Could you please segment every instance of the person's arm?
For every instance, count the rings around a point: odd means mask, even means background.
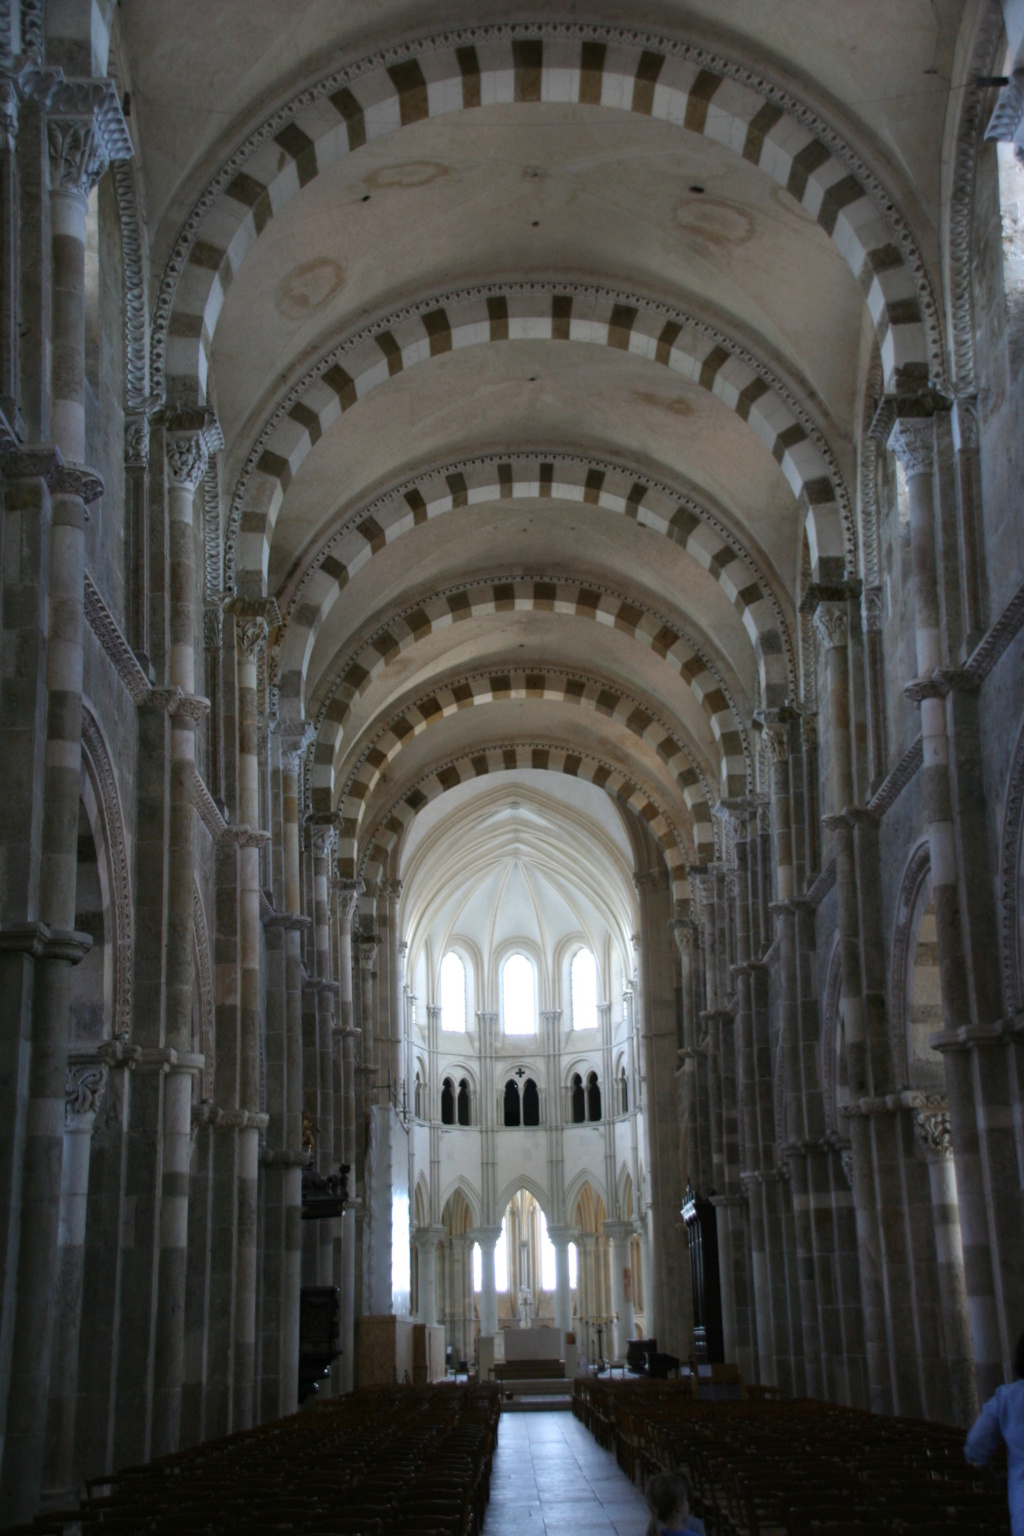
[[[965,1456],[970,1465],[983,1466],[987,1464],[998,1449],[1003,1438],[999,1420],[998,1392],[988,1400],[968,1434],[965,1445]]]

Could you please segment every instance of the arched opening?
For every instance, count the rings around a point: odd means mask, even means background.
[[[75,905],[75,928],[91,937],[92,947],[70,973],[71,1009],[71,1043],[77,1046],[99,1044],[104,1038],[108,1013],[107,957],[105,942],[104,905],[98,854],[85,804],[79,801],[79,810]]]
[[[627,1077],[624,1066],[620,1068],[618,1083],[619,1091],[619,1107],[620,1113],[624,1115],[628,1113],[629,1109],[629,1094]]]
[[[502,1011],[504,1032],[509,1035],[527,1035],[536,1033],[536,991],[533,965],[523,953],[514,953],[506,960],[502,970]]]
[[[442,1084],[441,1103],[441,1121],[443,1125],[455,1125],[455,1094],[452,1080],[446,1076]]]
[[[519,1085],[511,1079],[505,1084],[503,1106],[503,1123],[505,1127],[518,1127],[521,1123],[521,1104]]]
[[[572,1019],[573,1030],[596,1029],[598,1025],[597,996],[597,966],[593,953],[587,949],[579,949],[573,959],[570,972]]]
[[[414,1117],[417,1119],[422,1119],[423,1101],[423,1085],[419,1071],[417,1070],[414,1085]]]
[[[465,966],[460,956],[454,951],[449,950],[441,962],[440,979],[441,1011],[441,1027],[443,1031],[466,1033],[466,975]]]
[[[573,1074],[571,1081],[571,1119],[573,1124],[581,1124],[586,1122],[586,1096],[581,1075],[577,1072]]]
[[[601,1119],[601,1094],[598,1079],[596,1072],[592,1071],[588,1074],[587,1085],[587,1118],[591,1121],[597,1121]]]
[[[468,1081],[464,1076],[459,1083],[457,1098],[457,1123],[461,1126],[470,1126],[470,1090]]]
[[[539,1092],[535,1081],[531,1078],[527,1078],[523,1086],[522,1107],[523,1125],[527,1127],[534,1127],[540,1125],[540,1115]]]

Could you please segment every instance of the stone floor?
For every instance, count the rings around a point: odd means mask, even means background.
[[[502,1415],[491,1483],[490,1501],[482,1536],[577,1536],[581,1531],[591,1536],[644,1536],[647,1514],[642,1496],[621,1471],[612,1454],[601,1449],[591,1435],[569,1411]]]

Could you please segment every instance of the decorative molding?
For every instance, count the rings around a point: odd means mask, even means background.
[[[205,600],[208,605],[220,605],[223,597],[224,583],[223,564],[224,566],[220,485],[216,455],[210,454],[203,480],[203,526],[205,561]]]
[[[220,425],[211,411],[171,412],[165,418],[165,454],[168,473],[173,483],[194,495],[206,471],[210,455],[224,446]]]
[[[886,777],[868,804],[867,810],[880,821],[915,777],[923,762],[923,744],[920,734],[904,753],[896,765]]]
[[[84,577],[84,610],[86,619],[95,637],[137,706],[146,701],[151,692],[151,684],[87,570]]]
[[[944,375],[943,339],[939,309],[925,260],[909,223],[878,174],[824,117],[764,72],[708,48],[638,29],[567,21],[502,24],[469,28],[406,42],[378,52],[328,74],[300,91],[253,130],[227,159],[192,206],[167,259],[154,305],[151,372],[155,388],[163,390],[167,332],[178,284],[203,223],[220,196],[241,172],[249,160],[304,110],[372,73],[440,51],[522,38],[559,42],[569,39],[657,52],[666,57],[683,61],[749,88],[795,121],[821,142],[856,180],[889,229],[913,283],[921,310],[931,375],[937,383]]]
[[[991,74],[1004,34],[1004,19],[1000,0],[989,0],[983,12],[960,90],[959,115],[952,165],[947,221],[948,280],[953,374],[957,393],[973,393],[977,388],[974,351],[973,268],[973,233],[977,164],[984,100],[989,88],[978,84],[979,78]]]
[[[86,705],[82,712],[82,748],[91,777],[103,823],[103,832],[110,868],[114,936],[113,959],[113,1034],[126,1039],[130,1036],[133,1019],[133,968],[134,964],[132,875],[123,815],[113,763],[97,720]]]
[[[811,907],[818,908],[835,885],[836,877],[836,863],[833,857],[807,889],[803,898]]]
[[[212,839],[216,842],[223,837],[227,829],[226,821],[198,768],[193,764],[191,788],[191,797],[193,805]]]
[[[979,683],[987,677],[1024,625],[1024,584],[1022,584],[1007,603],[998,619],[994,622],[966,662],[963,671]]]

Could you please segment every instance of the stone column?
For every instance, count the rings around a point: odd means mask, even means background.
[[[319,1086],[317,1157],[319,1172],[325,1176],[333,1173],[336,1163],[345,1160],[339,1154],[341,1101],[339,1077],[340,1071],[340,1043],[334,1037],[333,986],[331,979],[331,911],[329,899],[329,881],[330,857],[335,835],[333,820],[312,822],[309,826],[309,843],[313,868],[313,951],[311,968],[316,972],[306,982],[307,989],[315,994],[315,1005]],[[337,1283],[340,1272],[341,1221],[321,1220],[315,1224],[319,1251],[318,1267],[321,1285]]]
[[[64,1116],[64,1091],[70,1015],[70,969],[89,949],[88,937],[74,932],[81,749],[86,505],[102,494],[102,481],[85,467],[84,260],[86,210],[90,193],[113,157],[131,155],[131,144],[111,81],[65,80],[55,86],[49,104],[51,259],[50,407],[54,443],[65,462],[53,480],[49,559],[46,742],[43,779],[37,922],[21,946],[36,959],[22,1185],[22,1209],[6,1427],[0,1483],[0,1521],[23,1522],[36,1510],[42,1479],[56,1271]],[[4,947],[17,943],[12,933]]]
[[[354,1026],[352,983],[352,921],[363,886],[362,880],[341,879],[337,883],[339,932],[339,1007],[342,1050],[342,1084],[344,1161],[349,1167],[350,1188],[354,1190],[357,1142],[356,1107],[356,1048],[361,1032]],[[338,1375],[339,1391],[351,1391],[354,1385],[354,1356],[356,1209],[358,1203],[353,1197],[346,1206],[342,1219],[341,1253],[340,1346],[342,1353]]]
[[[107,1068],[103,1053],[74,1054],[68,1064],[65,1109],[65,1129],[60,1212],[58,1268],[52,1364],[50,1373],[46,1457],[43,1486],[49,1501],[67,1503],[74,1498],[74,1461],[84,1260],[92,1132],[106,1084]]]
[[[283,871],[285,968],[284,1075],[280,1145],[273,1152],[275,1177],[280,1179],[283,1250],[280,1275],[280,1412],[287,1415],[298,1407],[298,1367],[301,1276],[301,1169],[306,1160],[302,1137],[303,1075],[301,937],[310,920],[301,916],[301,886],[299,812],[299,778],[303,756],[314,736],[312,723],[300,722],[281,726],[282,817]]]
[[[556,1263],[556,1285],[554,1303],[554,1315],[555,1327],[561,1332],[560,1347],[564,1347],[564,1336],[572,1327],[571,1296],[569,1280],[569,1269],[568,1246],[573,1234],[570,1227],[564,1225],[548,1226],[548,1235],[555,1249]]]
[[[928,1167],[932,1205],[945,1359],[949,1367],[950,1406],[954,1422],[967,1426],[974,1420],[978,1406],[971,1351],[971,1335],[948,1104],[933,1097],[919,1106],[914,1114],[916,1140]]]
[[[910,510],[918,677],[904,691],[920,705],[923,758],[922,778],[928,828],[932,896],[935,909],[945,1046],[971,1024],[967,955],[959,900],[958,871],[944,683],[936,675],[942,664],[939,597],[936,566],[934,477],[935,459],[934,419],[927,403],[899,402],[887,446],[899,457],[907,476]],[[988,1210],[989,1197],[980,1154],[978,1121],[972,1083],[964,1084],[960,1063],[947,1053],[947,1077],[974,1355],[979,1394],[983,1400],[1003,1379],[1003,1356]]]
[[[363,1035],[363,1065],[367,1072],[376,1072],[376,1081],[367,1077],[367,1089],[370,1102],[377,1102],[382,1088],[387,1092],[387,1073],[390,1064],[388,1044],[378,1038],[375,1004],[375,983],[378,975],[374,969],[380,942],[378,934],[361,935],[358,946],[360,970],[361,1024]]]
[[[257,1207],[259,1140],[267,1122],[260,1103],[261,983],[260,855],[271,835],[260,830],[260,795],[257,733],[258,713],[258,660],[267,643],[269,624],[278,618],[273,600],[239,599],[232,602],[237,650],[239,827],[248,830],[239,838],[240,1028],[237,1087],[236,1280],[233,1328],[233,1429],[251,1428],[254,1410],[257,1261]]]
[[[196,726],[210,707],[195,691],[195,590],[193,500],[211,449],[222,443],[214,418],[202,413],[170,416],[165,424],[170,572],[169,647],[167,673],[171,693],[181,692],[170,701],[170,795],[165,966],[165,1060],[163,1076],[163,1155],[160,1201],[160,1248],[154,1367],[152,1455],[165,1455],[178,1447],[180,1434],[188,1231],[188,1166],[191,1147],[192,1076],[200,1064],[192,1057],[193,947],[193,890],[196,848],[194,796]]]
[[[631,1241],[635,1228],[631,1221],[606,1221],[604,1223],[604,1232],[612,1240],[612,1305],[617,1318],[614,1348],[615,1359],[624,1359],[628,1342],[633,1338],[634,1326],[632,1262],[631,1257]]]
[[[418,1298],[418,1321],[434,1326],[437,1322],[436,1277],[436,1255],[438,1245],[446,1235],[442,1225],[429,1225],[415,1229],[413,1237],[417,1252]]]
[[[495,1279],[495,1246],[501,1232],[500,1224],[477,1227],[470,1235],[473,1241],[480,1245],[481,1257],[480,1331],[482,1337],[493,1337],[498,1331],[497,1301]],[[568,1272],[566,1259],[565,1282],[568,1294]]]

